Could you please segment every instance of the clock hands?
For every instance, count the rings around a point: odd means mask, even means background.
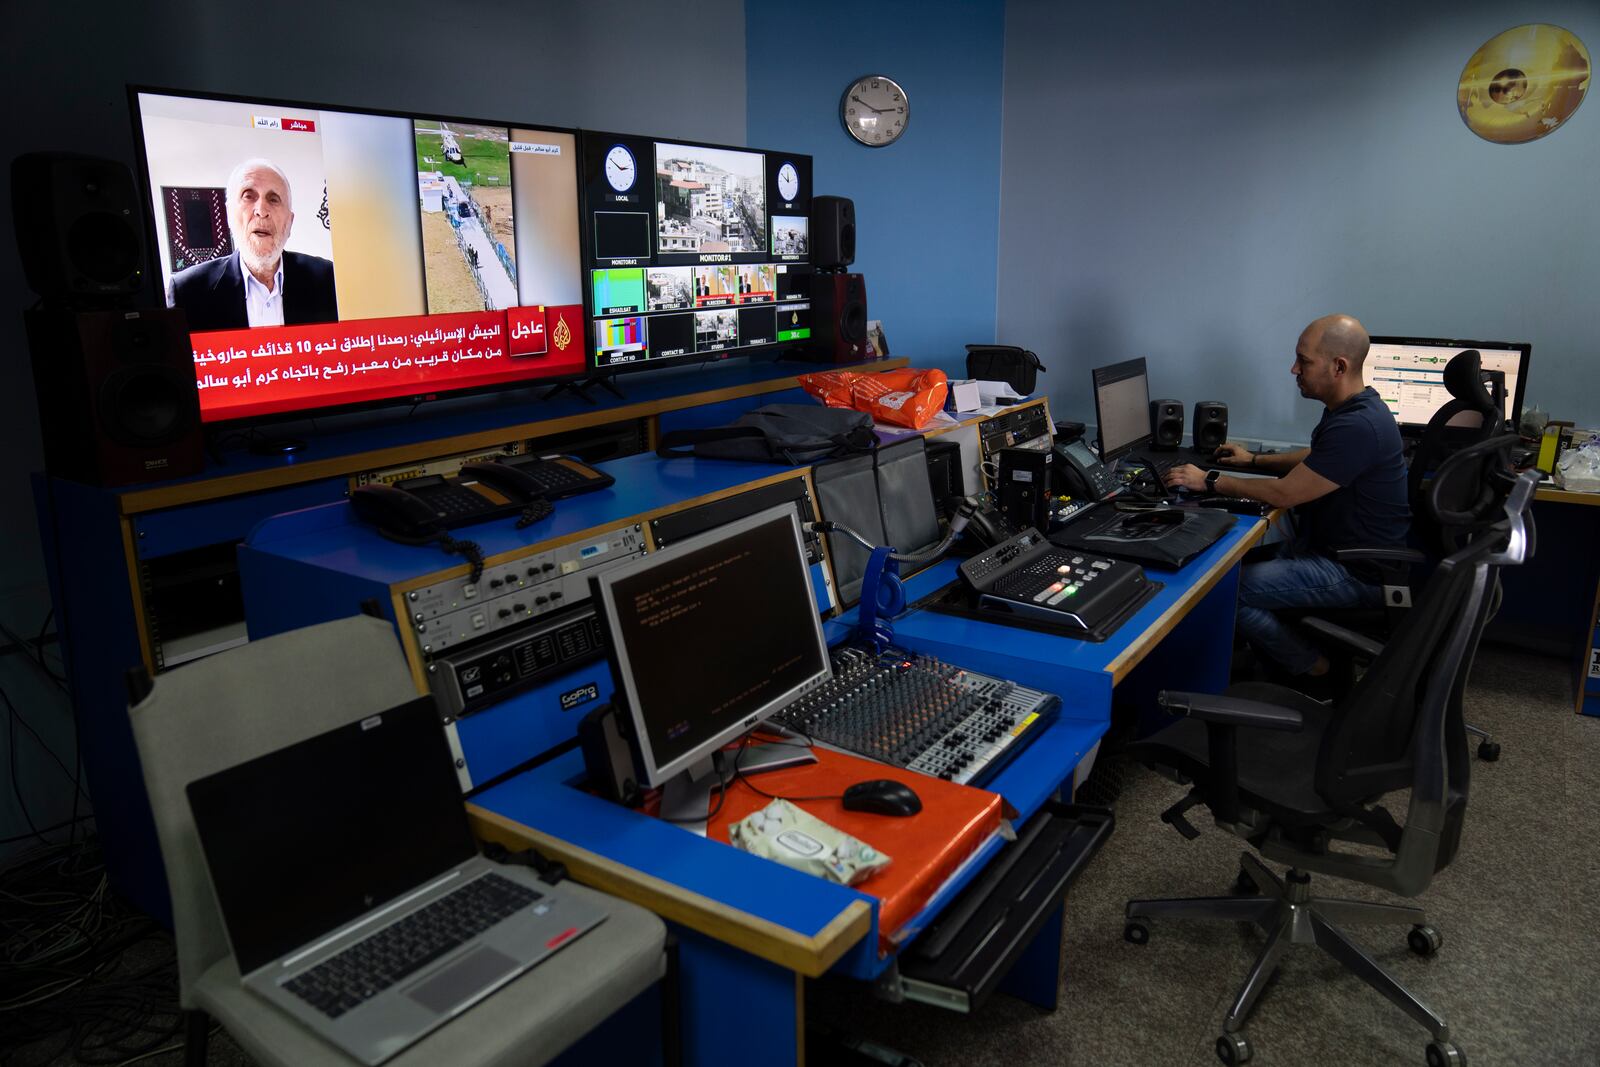
[[[886,113],[892,109],[880,109],[866,103],[858,96],[852,94],[851,99],[872,111],[879,114]]]

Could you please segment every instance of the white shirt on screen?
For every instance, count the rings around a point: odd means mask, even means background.
[[[275,273],[273,287],[270,292],[248,269],[240,258],[239,267],[244,285],[248,325],[252,327],[284,325],[283,292],[283,270],[281,256]]]

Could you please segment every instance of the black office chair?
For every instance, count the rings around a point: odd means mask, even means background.
[[[1255,922],[1266,930],[1266,942],[1231,1008],[1215,1048],[1224,1065],[1248,1061],[1251,1047],[1240,1029],[1289,943],[1314,943],[1432,1032],[1425,1056],[1430,1067],[1465,1064],[1444,1020],[1400,984],[1339,929],[1339,923],[1408,925],[1412,951],[1432,956],[1443,942],[1420,908],[1311,897],[1310,871],[1353,880],[1410,897],[1422,892],[1458,851],[1467,799],[1470,767],[1461,702],[1473,655],[1489,611],[1497,571],[1532,556],[1533,532],[1528,512],[1537,476],[1514,476],[1504,464],[1515,438],[1505,437],[1465,448],[1442,465],[1428,492],[1440,514],[1448,516],[1465,543],[1437,566],[1416,604],[1385,645],[1325,622],[1319,627],[1374,656],[1372,665],[1344,700],[1331,707],[1280,686],[1254,682],[1232,687],[1224,696],[1165,691],[1157,697],[1164,708],[1185,717],[1128,749],[1134,759],[1177,772],[1194,783],[1188,795],[1161,816],[1188,838],[1199,834],[1183,817],[1196,804],[1209,807],[1218,826],[1247,840],[1261,856],[1290,866],[1282,880],[1250,852],[1243,853],[1234,897],[1129,901],[1126,911],[1125,939],[1144,945],[1152,919],[1183,918]],[[1403,826],[1379,802],[1386,793],[1411,789]],[[1339,841],[1382,847],[1386,856],[1334,850]],[[1476,498],[1475,487],[1490,471],[1496,495],[1487,501]],[[1449,494],[1471,494],[1470,507]]]
[[[1351,548],[1335,551],[1334,558],[1343,564],[1366,562],[1380,571],[1384,602],[1380,609],[1318,609],[1304,621],[1316,628],[1312,620],[1321,619],[1383,640],[1391,633],[1411,608],[1412,569],[1443,558],[1461,546],[1455,524],[1436,516],[1426,493],[1429,476],[1454,452],[1497,436],[1502,432],[1505,388],[1503,372],[1482,370],[1480,352],[1469,349],[1456,354],[1446,365],[1442,378],[1451,399],[1431,417],[1411,456],[1408,478],[1408,499],[1412,516],[1413,541],[1422,548]],[[1347,649],[1336,655],[1335,697],[1343,697],[1352,685],[1355,665],[1362,657]],[[1468,722],[1467,732],[1479,738],[1477,756],[1491,762],[1500,759],[1501,747],[1485,730]],[[1475,495],[1480,502],[1490,499],[1496,490],[1487,482],[1478,486]],[[1499,606],[1499,588],[1496,584],[1489,617]]]

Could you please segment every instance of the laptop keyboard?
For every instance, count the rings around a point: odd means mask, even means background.
[[[285,983],[285,988],[333,1019],[338,1017],[540,898],[542,894],[491,872],[390,925]]]

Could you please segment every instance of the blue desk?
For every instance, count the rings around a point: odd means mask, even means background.
[[[580,710],[561,707],[560,695],[592,682],[601,700],[611,693],[609,671],[603,663],[586,666],[452,724],[474,789],[467,809],[479,836],[515,847],[531,845],[563,861],[579,880],[649,907],[671,923],[682,944],[684,1037],[690,1063],[722,1062],[733,1048],[744,1063],[796,1062],[803,1054],[803,979],[828,973],[875,981],[894,965],[893,956],[879,956],[878,902],[868,894],[800,874],[585,793],[580,755],[568,748]],[[1109,640],[1094,644],[919,610],[896,622],[896,640],[908,648],[1054,692],[1064,700],[1061,715],[989,784],[1025,820],[1056,794],[1071,793],[1073,774],[1106,733],[1112,698],[1169,686],[1220,688],[1225,684],[1239,559],[1263,534],[1266,523],[1245,520],[1181,572],[1151,572],[1165,587]],[[347,505],[308,508],[262,522],[240,549],[240,567],[252,638],[349,613],[371,599],[396,623],[423,692],[417,636],[407,624],[403,598],[407,590],[468,569],[434,549],[396,546],[353,522]],[[459,531],[479,543],[489,564],[630,523],[647,530],[651,518],[754,486],[809,475],[793,468],[638,456],[606,465],[618,482],[609,490],[563,501],[549,521],[520,531],[505,521]],[[1060,913],[1037,936],[1004,988],[1039,1004],[1053,1005],[1060,976]],[[953,580],[954,563],[942,562],[907,581],[913,600]],[[982,858],[964,868],[928,907],[931,916],[982,869]],[[849,635],[853,612],[827,621],[830,641]],[[495,783],[490,780],[542,753],[544,761]],[[825,573],[817,579],[819,606],[833,606]]]

